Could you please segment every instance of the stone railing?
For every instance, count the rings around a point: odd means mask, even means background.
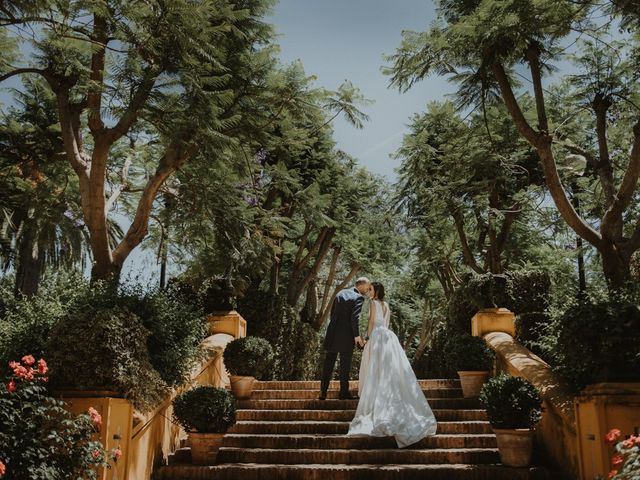
[[[118,446],[124,453],[117,463],[112,463],[113,468],[99,472],[99,480],[142,480],[151,478],[153,469],[165,462],[169,454],[177,449],[184,434],[171,420],[173,399],[186,387],[172,391],[153,411],[144,414],[134,411],[131,402],[123,398],[119,398],[112,392],[86,392],[81,396],[62,396],[73,413],[85,412],[89,407],[93,407],[102,415],[103,425],[98,438],[109,451]],[[206,359],[192,368],[190,384],[208,385],[220,387],[227,387],[229,383],[222,357],[224,349],[230,340],[246,336],[246,322],[237,312],[227,312],[209,316],[209,336],[203,341],[203,346],[207,352]]]
[[[580,396],[574,397],[552,371],[549,365],[516,341],[514,315],[505,308],[478,312],[472,319],[472,335],[483,337],[496,354],[496,370],[525,378],[539,390],[544,402],[544,410],[542,419],[536,430],[537,439],[547,455],[570,478],[592,480],[600,474],[605,479],[610,469],[611,448],[604,443],[604,436],[611,428],[619,428],[623,435],[638,434],[640,429],[640,384],[598,384],[587,387]]]

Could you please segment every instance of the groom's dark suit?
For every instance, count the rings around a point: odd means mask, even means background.
[[[330,322],[328,326],[324,342],[325,356],[321,382],[321,393],[326,394],[338,354],[340,354],[340,396],[349,396],[349,377],[355,341],[354,339],[359,336],[359,319],[365,297],[355,288],[342,290],[337,294],[332,306]]]

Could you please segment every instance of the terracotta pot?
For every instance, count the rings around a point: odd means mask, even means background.
[[[496,435],[500,458],[503,465],[514,467],[522,467],[529,466],[531,462],[533,446],[533,437],[531,429],[493,429]]]
[[[490,373],[489,371],[457,371],[460,378],[461,387],[465,398],[470,398],[479,397],[481,389],[486,381],[488,380]]]
[[[196,465],[214,465],[216,461],[218,451],[223,441],[224,434],[216,433],[207,433],[189,432],[189,443],[191,450],[192,463]]]
[[[232,392],[236,398],[241,399],[245,399],[250,398],[253,390],[254,383],[256,379],[250,376],[229,376],[230,384]]]

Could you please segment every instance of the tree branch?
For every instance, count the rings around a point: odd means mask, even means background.
[[[526,57],[529,64],[531,73],[534,90],[534,95],[538,120],[538,128],[543,132],[548,133],[549,131],[544,96],[544,92],[542,84],[542,77],[540,65],[540,46],[536,43],[531,43],[528,47],[526,53]]]
[[[520,107],[513,91],[507,74],[503,66],[499,62],[495,62],[492,66],[492,71],[497,81],[506,107],[513,119],[517,129],[528,142],[535,147],[538,143],[540,135],[530,126],[523,113]]]
[[[17,68],[3,75],[0,75],[0,83],[14,76],[29,73],[35,73],[41,75],[46,78],[48,77],[46,70],[37,68],[29,67],[25,67],[21,68]]]
[[[192,143],[181,142],[177,140],[170,144],[161,159],[154,175],[149,179],[139,200],[134,219],[131,225],[121,241],[113,252],[113,260],[115,264],[121,266],[124,262],[129,254],[144,238],[148,230],[149,218],[157,192],[169,176],[188,160],[192,156],[196,150],[196,145]]]
[[[612,224],[615,220],[614,219],[619,218],[630,204],[640,176],[640,120],[633,126],[634,139],[629,162],[617,194],[613,202],[605,214],[602,222],[603,226]],[[635,237],[635,231],[633,237]]]
[[[486,272],[478,265],[471,249],[469,246],[466,234],[464,230],[464,221],[461,214],[457,209],[453,209],[451,213],[460,239],[464,261],[473,270],[477,273],[482,274]]]

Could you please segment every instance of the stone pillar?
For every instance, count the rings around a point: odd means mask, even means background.
[[[482,337],[488,333],[497,332],[503,332],[515,337],[515,316],[512,312],[505,308],[497,308],[493,309],[484,309],[479,311],[471,320],[471,335]]]
[[[607,432],[614,428],[620,429],[622,437],[640,434],[640,383],[601,383],[588,386],[575,400],[576,429],[580,456],[580,480],[591,480],[601,474],[605,479],[611,468],[612,446],[605,444],[604,437]]]

